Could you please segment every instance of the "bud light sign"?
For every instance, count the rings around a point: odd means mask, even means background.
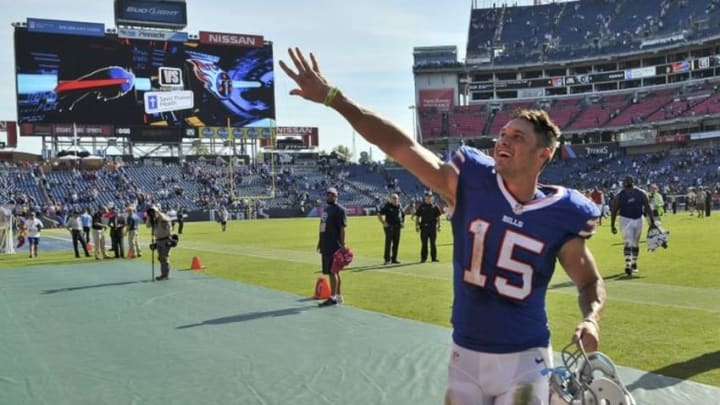
[[[115,0],[115,20],[117,25],[124,25],[141,26],[165,28],[184,28],[187,24],[187,9],[185,1],[147,1],[125,0]]]

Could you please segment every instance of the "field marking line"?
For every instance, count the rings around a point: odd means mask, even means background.
[[[700,304],[692,305],[669,302],[666,296],[661,296],[654,299],[638,299],[638,294],[650,288],[657,290],[663,290],[666,294],[679,297],[717,295],[717,299],[708,298],[708,302],[720,302],[720,290],[712,288],[677,286],[639,282],[634,282],[630,285],[624,284],[618,280],[606,280],[606,285],[612,289],[625,290],[624,294],[611,294],[613,300],[636,304],[651,305],[679,309],[700,311],[714,313],[720,313],[720,307],[716,308]],[[284,249],[271,249],[251,245],[235,246],[213,244],[209,246],[203,242],[192,242],[184,244],[187,248],[209,252],[284,261],[296,263],[319,265],[319,255],[315,252],[308,252]],[[398,275],[409,277],[449,282],[452,276],[450,269],[448,269],[448,276],[444,277],[407,271],[403,268],[378,268],[369,270],[374,273],[382,273]],[[566,295],[576,295],[573,285],[551,288],[559,283],[557,281],[548,288],[548,293],[556,293]],[[360,256],[355,255],[354,267],[360,267],[376,265],[381,266],[379,262]],[[353,271],[351,266],[348,271]],[[449,265],[446,262],[443,266]]]

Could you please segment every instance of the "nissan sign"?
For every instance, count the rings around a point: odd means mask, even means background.
[[[200,31],[199,34],[199,42],[203,44],[235,46],[260,48],[264,46],[264,36],[240,34],[223,33]]]

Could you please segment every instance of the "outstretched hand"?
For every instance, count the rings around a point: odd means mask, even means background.
[[[310,52],[310,63],[305,57],[299,48],[289,48],[288,53],[297,71],[297,73],[289,67],[281,60],[279,62],[281,68],[288,76],[294,80],[298,87],[291,90],[289,95],[296,95],[318,103],[323,103],[326,99],[331,89],[331,87],[321,73],[316,59],[314,55]]]

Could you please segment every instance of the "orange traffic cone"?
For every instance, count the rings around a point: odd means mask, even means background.
[[[327,280],[323,277],[317,278],[313,299],[326,299],[330,298],[331,294],[330,287]]]
[[[92,243],[91,242],[87,242],[86,244],[88,252],[92,252],[94,248]]]
[[[201,264],[200,259],[198,256],[193,256],[191,266],[191,270],[201,270],[206,268],[206,266],[204,266]]]
[[[126,258],[130,259],[131,258],[136,258],[136,256],[134,250],[129,250],[126,256]]]

